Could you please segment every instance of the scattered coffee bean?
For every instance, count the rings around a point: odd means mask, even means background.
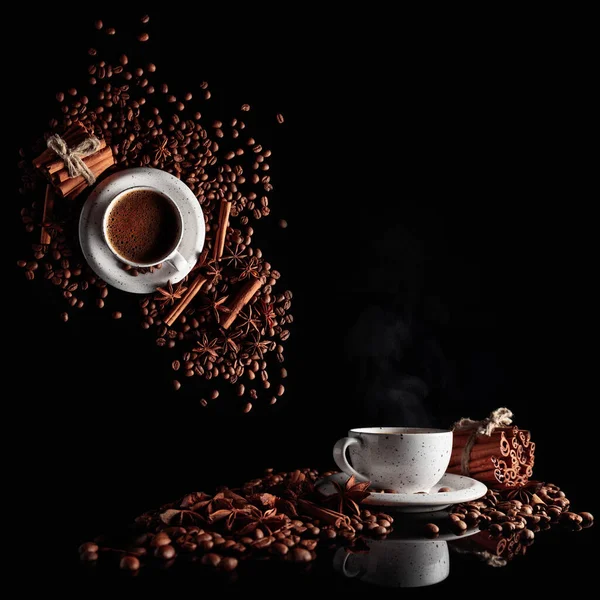
[[[87,552],[83,552],[80,556],[81,560],[85,562],[93,562],[98,560],[98,553],[93,551],[85,551]]]
[[[86,552],[93,552],[97,553],[99,549],[99,546],[94,542],[87,542],[82,544],[79,548],[79,553],[82,554]]]
[[[140,566],[140,562],[138,558],[134,556],[127,556],[123,557],[120,562],[120,569],[130,571],[135,571],[139,570]]]
[[[120,311],[114,311],[112,314],[112,318],[116,320],[121,319],[123,315],[122,314]]]
[[[139,34],[137,37],[138,41],[143,42],[144,42],[148,41],[150,36],[149,35],[147,32],[146,32]]]

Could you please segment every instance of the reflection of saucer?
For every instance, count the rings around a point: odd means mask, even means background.
[[[83,207],[79,225],[80,242],[84,256],[94,272],[112,286],[127,292],[145,294],[151,293],[168,282],[175,283],[184,278],[194,266],[203,247],[205,236],[205,219],[199,203],[193,192],[181,181],[167,172],[150,168],[134,168],[115,173],[100,183],[90,195]],[[167,196],[179,207],[183,220],[183,239],[178,249],[189,265],[189,269],[177,272],[172,265],[166,263],[159,269],[135,277],[127,273],[105,243],[102,230],[104,211],[109,202],[119,193],[133,186],[151,186]]]
[[[382,493],[371,492],[369,496],[363,500],[362,504],[391,508],[405,512],[429,512],[441,510],[453,504],[475,500],[485,495],[487,488],[484,484],[469,477],[446,473],[434,488],[446,487],[451,488],[449,492],[422,494]],[[343,485],[350,477],[344,473],[337,473],[317,482],[317,489],[326,496],[335,492],[335,488],[331,482],[333,481]]]

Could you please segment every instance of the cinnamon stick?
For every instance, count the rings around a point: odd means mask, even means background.
[[[69,146],[76,145],[86,137],[87,131],[81,122],[76,122],[67,129],[61,136]],[[37,158],[33,160],[33,165],[37,170],[48,162],[56,159],[56,154],[47,147]]]
[[[45,245],[49,245],[51,242],[51,236],[45,224],[49,222],[52,217],[55,195],[54,191],[51,185],[47,185],[46,187],[43,211],[41,232],[40,239],[40,244]]]
[[[54,175],[53,179],[56,179],[61,182],[69,178],[68,171],[65,167],[64,162],[60,159],[44,164],[44,169],[47,171],[48,175]],[[100,140],[100,148],[93,154],[82,158],[83,163],[90,167],[106,157],[112,153],[112,149],[106,146],[106,142],[104,140]]]
[[[187,307],[191,301],[201,289],[206,280],[206,278],[202,275],[198,275],[190,285],[187,291],[176,306],[171,310],[164,320],[165,325],[171,327]]]
[[[230,311],[225,317],[221,323],[221,327],[224,329],[228,329],[235,320],[240,311],[252,298],[264,283],[264,279],[252,279],[245,284],[234,298],[230,306],[228,307]]]
[[[231,208],[231,202],[230,202],[222,198],[220,205],[219,217],[218,222],[218,226],[213,249],[213,257],[216,261],[222,257],[223,253]]]
[[[318,519],[337,528],[343,525],[347,527],[351,527],[351,523],[350,518],[342,513],[326,508],[318,506],[312,502],[302,499],[298,499],[298,505],[302,512]]]
[[[75,199],[83,192],[88,188],[87,182],[83,182],[77,186],[68,194],[68,198],[71,200]]]
[[[71,195],[72,191],[83,183],[87,186],[87,183],[83,176],[79,176],[65,180],[56,187],[59,194],[64,197]],[[112,150],[108,148],[110,154],[91,168],[90,169],[96,178],[108,168],[114,164],[114,158],[112,154]]]

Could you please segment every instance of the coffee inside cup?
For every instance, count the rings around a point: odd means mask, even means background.
[[[113,204],[106,218],[106,233],[107,239],[114,252],[127,261],[137,264],[155,264],[168,256],[174,249],[180,234],[180,220],[176,209],[168,198],[154,190],[145,187],[124,192]]]

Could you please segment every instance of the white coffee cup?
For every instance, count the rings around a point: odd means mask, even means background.
[[[383,539],[383,540],[368,540],[368,552],[354,553],[344,548],[339,548],[334,557],[334,569],[349,578],[356,578],[362,581],[385,587],[419,587],[433,585],[443,580],[449,575],[450,565],[448,545],[444,540],[413,540]]]
[[[333,457],[338,467],[348,475],[353,475],[360,481],[370,481],[372,489],[400,493],[428,493],[444,475],[449,463],[452,449],[453,434],[451,430],[404,427],[370,427],[351,429],[347,436],[337,441],[333,450]],[[345,455],[347,451],[350,461]]]
[[[165,194],[154,188],[149,186],[136,186],[122,191],[113,198],[108,204],[105,209],[103,220],[103,236],[107,246],[116,257],[122,262],[136,268],[146,268],[153,267],[161,263],[168,263],[174,268],[179,271],[188,271],[190,267],[188,263],[178,250],[184,235],[183,218],[180,210],[176,203]],[[111,244],[108,233],[108,221],[112,210],[119,200],[135,191],[146,191],[151,192],[161,197],[164,201],[168,203],[173,212],[177,226],[173,229],[172,242],[162,256],[159,256],[151,262],[145,262],[133,261],[124,256]]]

